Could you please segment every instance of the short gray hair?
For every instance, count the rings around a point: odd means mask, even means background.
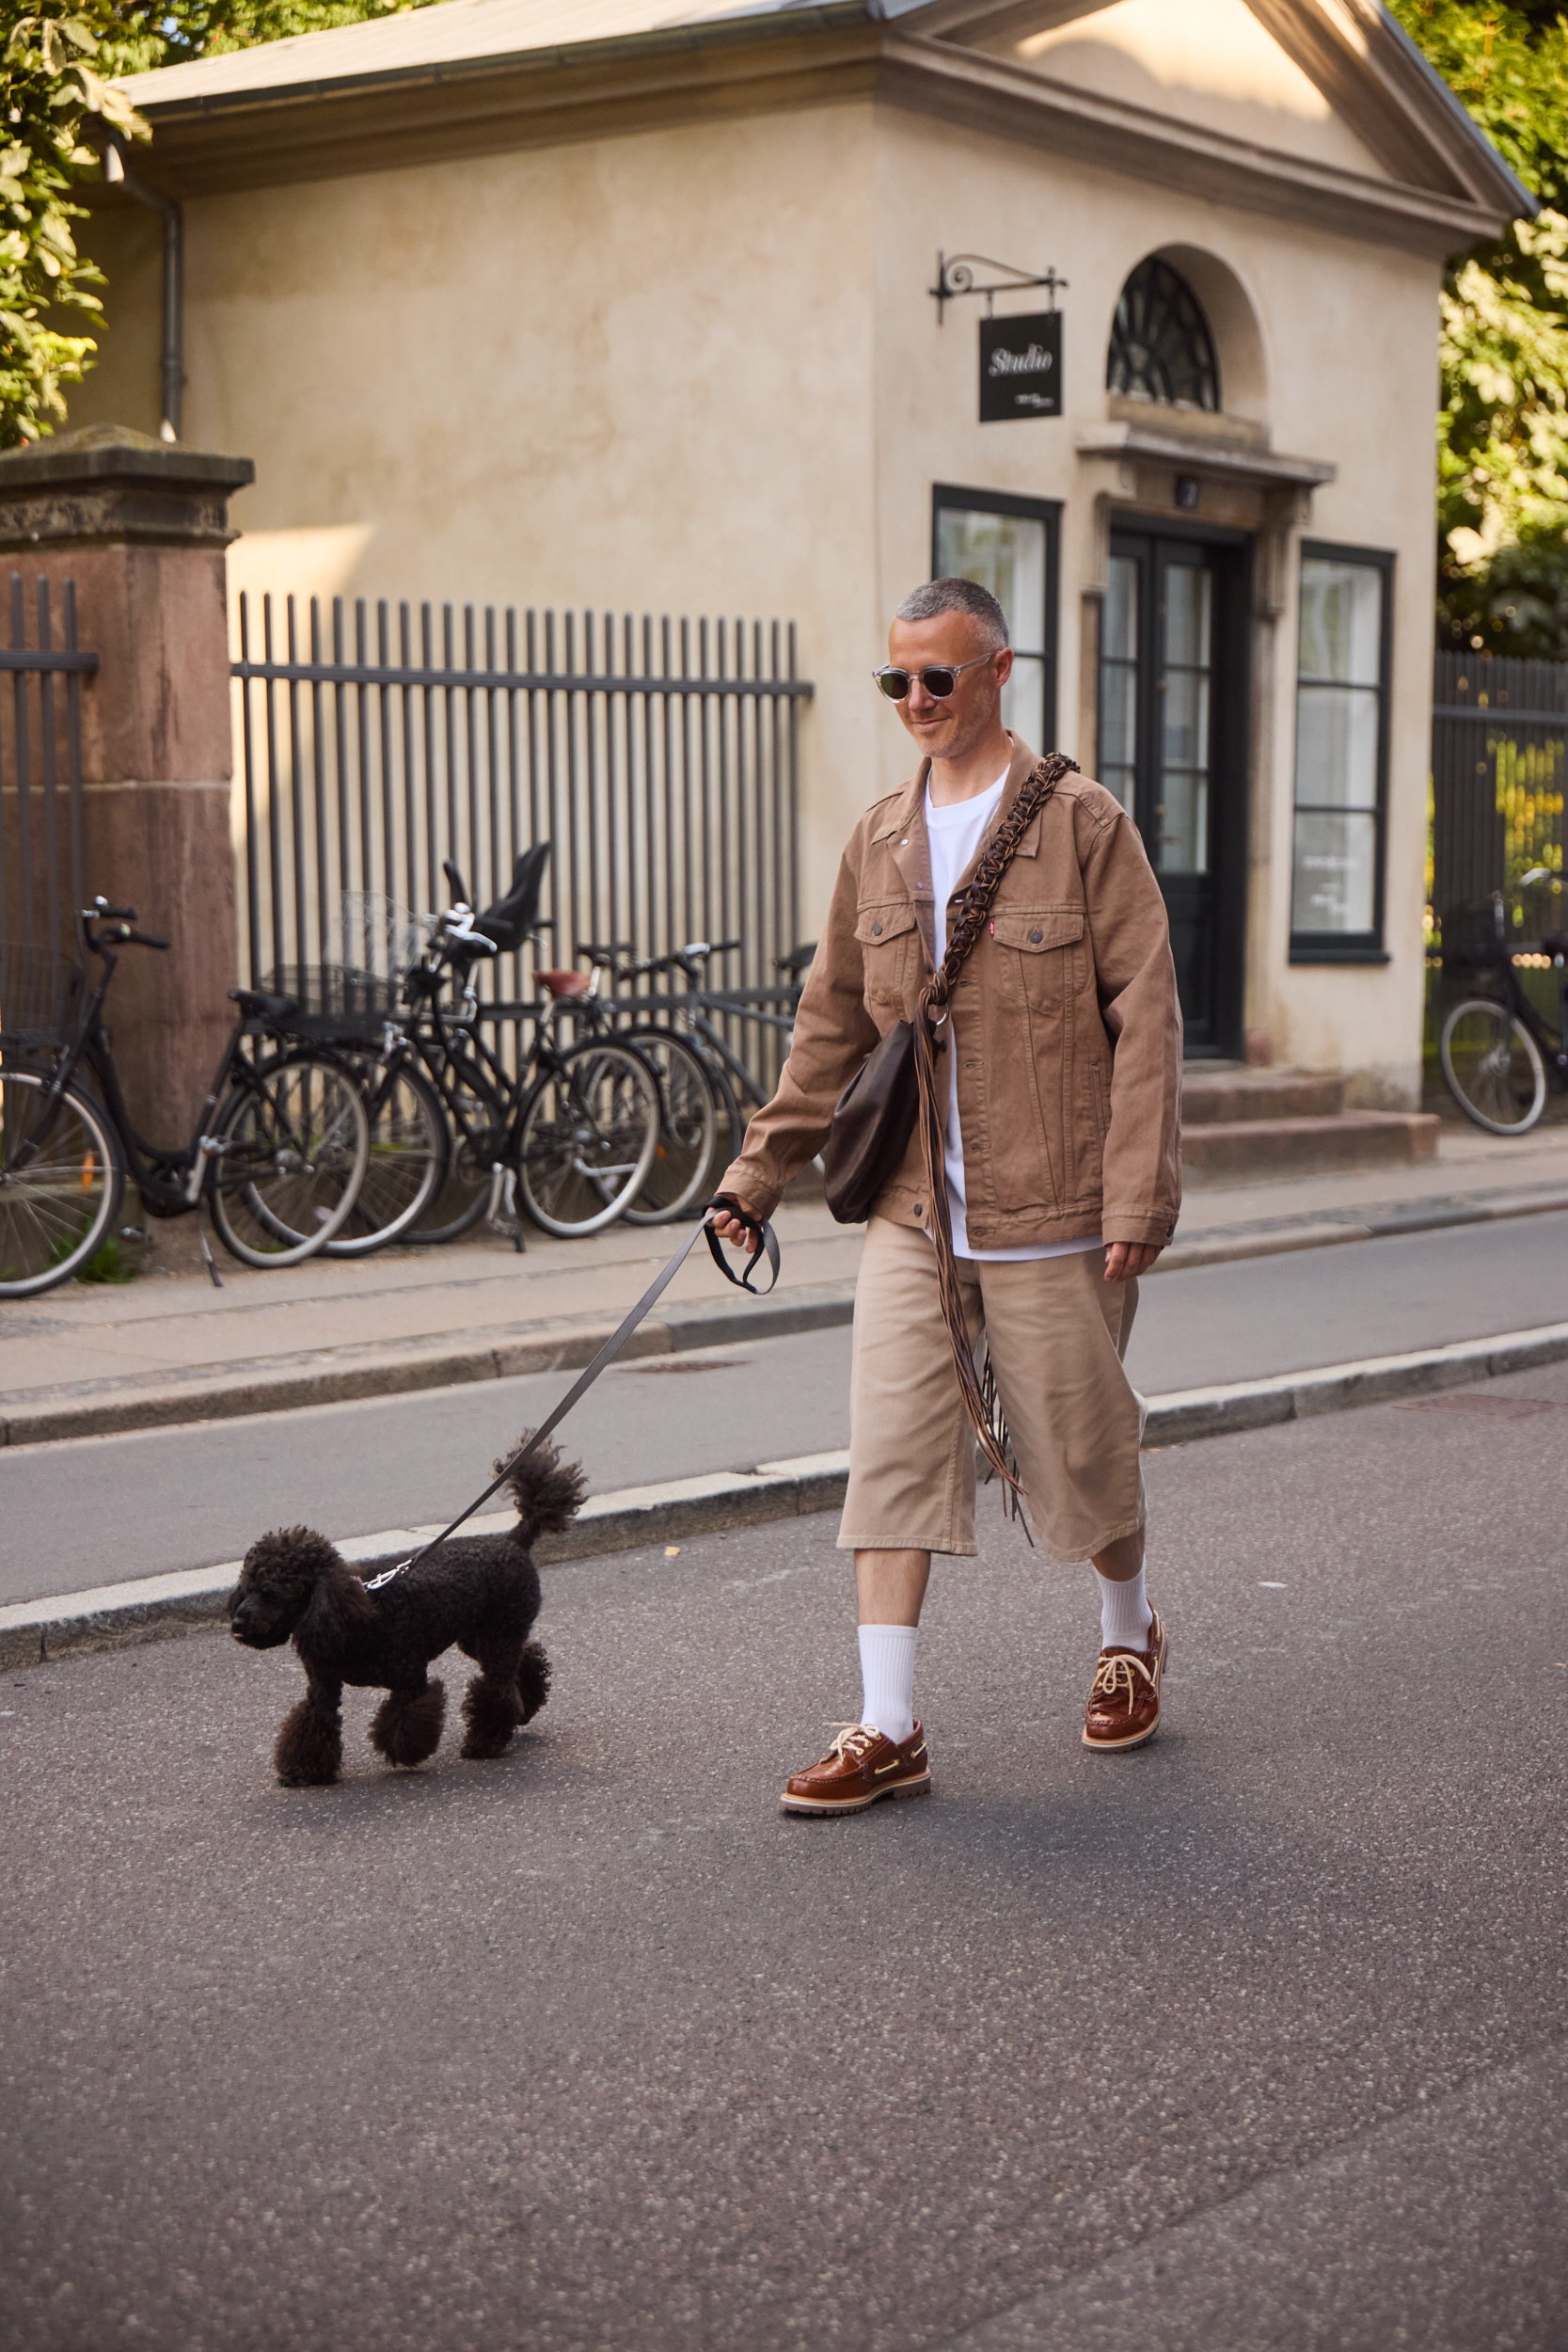
[[[1009,644],[1008,622],[1001,603],[986,587],[963,578],[939,578],[915,588],[898,606],[895,616],[898,620],[911,622],[929,620],[948,612],[961,612],[975,620],[991,642],[992,650]]]

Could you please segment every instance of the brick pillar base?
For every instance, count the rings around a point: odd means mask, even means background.
[[[94,427],[0,455],[0,569],[48,578],[57,601],[67,579],[76,581],[79,644],[100,657],[82,701],[86,892],[135,907],[142,927],[173,942],[167,956],[128,947],[122,954],[107,1009],[132,1117],[155,1142],[185,1141],[233,1017],[225,993],[237,978],[237,926],[230,800],[231,733],[225,557],[230,494],[254,478],[252,462],[189,451],[119,427]]]

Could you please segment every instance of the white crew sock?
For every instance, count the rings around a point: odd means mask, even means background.
[[[913,1728],[912,1693],[918,1628],[895,1625],[863,1625],[858,1629],[863,1689],[862,1721],[898,1744],[910,1738]]]
[[[1147,1636],[1154,1615],[1146,1598],[1145,1569],[1142,1564],[1135,1577],[1124,1581],[1112,1581],[1095,1571],[1101,1597],[1101,1647],[1129,1647],[1141,1650],[1148,1647]]]

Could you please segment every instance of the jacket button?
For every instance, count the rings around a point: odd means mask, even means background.
[[[918,1218],[924,1215],[924,1204],[916,1202],[913,1208],[913,1216]]]
[[[881,937],[883,929],[882,923],[878,923],[873,928],[873,937]]]
[[[1041,930],[1037,929],[1028,933],[1029,943],[1033,945],[1040,944],[1043,936]]]

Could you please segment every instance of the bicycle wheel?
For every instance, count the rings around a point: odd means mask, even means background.
[[[441,1069],[439,1093],[450,1135],[450,1148],[444,1182],[439,1191],[416,1220],[404,1238],[422,1247],[458,1240],[478,1223],[490,1205],[507,1122],[507,1108],[482,1072],[473,1064],[452,1058]]]
[[[657,1079],[637,1055],[624,1046],[590,1040],[572,1047],[537,1081],[525,1108],[519,1139],[517,1172],[519,1194],[530,1216],[548,1234],[569,1238],[597,1232],[618,1217],[644,1183],[659,1139],[659,1099]]]
[[[100,1109],[83,1090],[68,1083],[56,1105],[51,1105],[46,1076],[9,1066],[0,1070],[0,1298],[36,1295],[72,1276],[90,1259],[112,1228],[123,1200],[124,1173],[118,1139]]]
[[[1462,1110],[1475,1124],[1495,1135],[1520,1135],[1530,1129],[1541,1116],[1547,1091],[1544,1066],[1532,1036],[1508,1007],[1489,999],[1472,999],[1456,1006],[1445,1019],[1440,1039],[1440,1062],[1447,1084]]]
[[[293,1265],[313,1255],[342,1228],[353,1207],[369,1161],[370,1130],[364,1102],[351,1068],[329,1055],[294,1051],[259,1067],[234,1087],[215,1115],[218,1150],[207,1177],[214,1222],[224,1246],[242,1263],[262,1268]]]
[[[440,1196],[451,1152],[446,1113],[434,1088],[420,1070],[404,1058],[391,1063],[370,1061],[355,1066],[363,1088],[370,1128],[369,1157],[364,1180],[341,1228],[323,1248],[328,1257],[363,1257],[399,1238],[407,1238],[418,1218]]]
[[[705,1067],[694,1049],[676,1034],[653,1028],[639,1028],[619,1033],[621,1041],[632,1048],[653,1071],[659,1091],[659,1132],[654,1158],[641,1190],[624,1212],[629,1223],[652,1225],[697,1213],[706,1199],[719,1130],[719,1104]]]

